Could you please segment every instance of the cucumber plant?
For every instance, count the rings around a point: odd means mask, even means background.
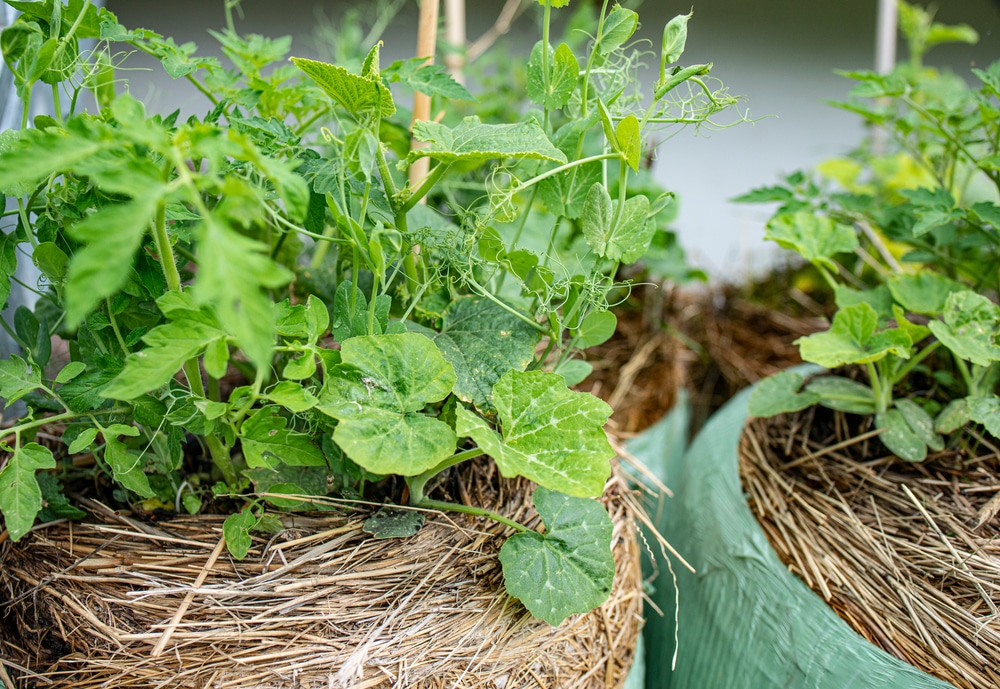
[[[37,520],[83,516],[61,490],[85,477],[121,503],[149,509],[230,510],[223,532],[233,557],[246,557],[253,532],[279,528],[274,509],[324,509],[327,494],[354,499],[387,495],[421,508],[453,510],[496,519],[515,531],[499,554],[508,588],[535,615],[555,625],[606,600],[614,574],[610,519],[600,503],[613,454],[603,428],[612,409],[595,397],[569,389],[590,371],[580,352],[609,338],[616,327],[610,304],[625,288],[617,269],[640,260],[664,228],[671,195],[634,193],[652,128],[706,124],[738,102],[709,76],[711,65],[680,66],[689,16],[673,18],[663,34],[658,82],[646,94],[635,76],[642,54],[634,40],[638,14],[605,1],[585,40],[551,46],[552,11],[568,0],[541,1],[542,37],[524,66],[525,100],[502,111],[476,112],[476,97],[439,68],[412,60],[381,66],[379,44],[368,46],[359,70],[290,55],[291,39],[237,34],[227,1],[228,28],[213,33],[228,63],[149,30],[127,28],[88,0],[5,0],[23,14],[0,38],[24,107],[23,128],[0,133],[0,189],[14,199],[0,242],[1,295],[6,302],[19,256],[33,261],[43,275],[34,309],[20,308],[5,328],[22,350],[0,363],[0,397],[26,402],[27,414],[3,431],[0,507],[10,538],[23,538]],[[546,528],[544,535],[484,508],[435,499],[433,489],[443,471],[480,455],[490,455],[504,477],[523,476],[538,484],[533,500]],[[154,55],[173,78],[189,80],[207,99],[203,118],[150,112],[119,83],[122,50]],[[418,90],[435,98],[444,118],[411,126],[397,99]],[[52,116],[28,117],[32,93],[50,87],[59,106]],[[39,429],[61,423],[63,449],[37,443]],[[432,163],[424,180],[404,184],[408,168],[423,157]],[[370,527],[379,533],[412,533],[385,515]],[[93,456],[93,467],[73,466],[72,455]],[[80,51],[82,38],[97,43],[90,52]]]

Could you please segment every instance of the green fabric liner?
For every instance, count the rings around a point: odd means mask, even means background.
[[[671,670],[675,644],[675,594],[669,572],[663,564],[650,599],[664,612],[663,617],[648,609],[645,633],[647,689],[864,689],[945,689],[952,687],[885,653],[858,635],[778,559],[747,505],[738,474],[737,446],[746,420],[749,390],[742,391],[711,419],[685,453],[677,450],[678,441],[669,429],[679,426],[673,413],[630,444],[628,448],[669,486],[676,496],[666,500],[656,522],[661,534],[697,569],[695,575],[674,560],[680,598],[676,670]]]

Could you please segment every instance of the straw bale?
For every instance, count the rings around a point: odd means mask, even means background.
[[[1000,484],[1000,454],[988,439],[969,434],[954,448],[932,455],[924,463],[906,463],[887,452],[863,418],[816,409],[802,413],[752,421],[745,430],[740,449],[740,471],[751,508],[781,559],[861,635],[894,656],[962,689],[996,689],[1000,684],[1000,522],[997,507]]]
[[[367,512],[355,506],[328,513],[280,514],[286,530],[271,539],[255,535],[250,556],[238,563],[219,547],[223,516],[182,517],[153,523],[123,516],[98,523],[48,525],[16,543],[0,545],[0,665],[19,687],[121,687],[359,689],[400,687],[514,689],[519,687],[605,689],[624,686],[642,621],[642,584],[632,496],[616,472],[602,498],[613,518],[616,573],[610,601],[590,614],[573,616],[556,629],[534,618],[504,592],[497,553],[509,529],[494,522],[465,515],[430,513],[424,527],[410,539],[377,540],[361,530]],[[530,504],[531,486],[526,481],[499,479],[491,463],[477,461],[460,485],[465,498],[536,527],[539,521]]]

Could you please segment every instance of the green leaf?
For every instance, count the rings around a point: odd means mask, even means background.
[[[0,190],[17,193],[23,197],[25,190],[34,186],[37,181],[51,173],[70,169],[76,164],[95,156],[111,142],[86,139],[78,136],[68,135],[63,131],[52,129],[29,129],[21,131],[13,145],[3,138],[4,145],[0,146]]]
[[[93,427],[82,430],[69,446],[67,451],[71,456],[79,453],[91,446],[97,437],[98,429]]]
[[[69,258],[66,253],[53,242],[42,242],[37,245],[32,253],[32,261],[47,278],[54,284],[62,284],[62,280],[66,273]]]
[[[678,15],[673,18],[665,25],[662,37],[661,48],[661,68],[660,81],[664,81],[664,73],[666,65],[676,63],[682,55],[685,49],[687,37],[687,25],[693,13],[685,15]]]
[[[850,413],[866,415],[874,414],[876,409],[874,392],[870,387],[856,381],[838,376],[823,376],[813,380],[806,386],[806,390],[819,396],[819,404],[827,408]]]
[[[339,420],[333,439],[352,460],[373,473],[382,474],[416,475],[434,467],[453,453],[456,443],[454,431],[444,422],[419,413],[427,404],[441,401],[451,392],[456,380],[454,369],[429,339],[417,333],[356,337],[343,342],[341,350],[342,364],[332,367],[321,395],[318,410]]]
[[[921,342],[931,334],[930,329],[926,326],[913,323],[907,319],[906,315],[902,308],[894,303],[892,309],[898,328],[907,334],[907,335],[914,344]]]
[[[46,522],[54,521],[58,519],[69,519],[78,520],[86,517],[87,513],[73,505],[63,493],[58,480],[53,474],[45,472],[35,474],[35,477],[41,490],[44,507],[38,514],[39,521]]]
[[[310,378],[316,373],[317,367],[314,352],[307,351],[300,354],[297,358],[291,359],[287,362],[282,372],[282,377],[291,380],[305,380]]]
[[[996,438],[1000,438],[1000,398],[992,395],[990,396],[976,397],[968,397],[968,410],[970,418],[977,423],[982,424],[987,431]]]
[[[229,553],[237,560],[243,560],[247,555],[252,544],[252,539],[250,532],[256,525],[258,520],[251,510],[247,509],[230,515],[223,522],[223,533]]]
[[[924,409],[910,399],[903,398],[896,400],[894,406],[901,413],[910,429],[918,438],[932,450],[941,451],[944,447],[943,439],[934,431],[934,421]]]
[[[579,497],[599,496],[610,473],[609,461],[614,453],[602,428],[612,410],[604,402],[587,393],[569,391],[561,375],[537,371],[527,372],[510,371],[503,376],[492,391],[502,429],[502,436],[495,432],[482,418],[463,408],[457,410],[456,432],[462,437],[471,437],[485,453],[493,457],[504,477],[524,476],[545,487]]]
[[[370,78],[353,74],[342,67],[322,62],[292,56],[291,61],[311,79],[339,105],[356,117],[371,113],[386,117],[395,113],[396,109],[390,92],[378,77]]]
[[[55,379],[55,383],[60,384],[64,384],[70,381],[82,373],[86,370],[86,364],[79,362],[70,362],[63,367],[57,375]]]
[[[804,378],[800,374],[790,371],[784,371],[759,381],[755,386],[748,400],[749,412],[752,416],[765,418],[784,413],[799,411],[814,405],[820,401],[820,395],[811,391],[800,392]]]
[[[642,154],[641,134],[637,118],[633,115],[629,114],[618,123],[616,130],[616,139],[626,162],[637,173]]]
[[[582,348],[594,347],[604,343],[614,335],[617,327],[617,319],[613,311],[593,311],[584,318],[575,337],[576,345]]]
[[[69,233],[75,240],[87,243],[84,247],[74,252],[67,271],[66,300],[66,318],[68,327],[74,328],[104,299],[116,293],[127,281],[144,235],[156,212],[158,197],[154,192],[124,204],[107,206],[70,228]]]
[[[605,57],[620,47],[633,36],[638,26],[638,14],[617,4],[608,15],[604,22],[603,30],[593,48],[600,55]]]
[[[478,101],[463,85],[459,83],[448,73],[444,65],[424,65],[415,71],[406,81],[413,89],[430,96],[439,96],[451,100]]]
[[[414,137],[420,141],[429,142],[428,146],[416,149],[409,153],[407,159],[410,163],[421,157],[429,157],[443,163],[452,163],[458,161],[479,161],[494,158],[541,159],[563,163],[567,162],[566,156],[550,142],[543,129],[534,120],[508,124],[483,124],[476,115],[464,118],[454,129],[433,121],[422,121],[415,123],[413,129]]]
[[[6,308],[11,291],[11,278],[17,272],[17,247],[20,242],[15,233],[5,234],[0,233],[0,311]]]
[[[472,403],[482,410],[493,410],[492,389],[503,374],[510,370],[524,370],[532,360],[539,336],[531,326],[491,301],[481,297],[465,296],[457,299],[444,311],[441,332],[435,332],[407,321],[407,327],[423,333],[435,343],[446,360],[453,365],[456,377],[454,392],[461,400]]]
[[[294,413],[302,413],[316,406],[319,400],[301,385],[290,381],[281,381],[272,387],[265,395],[267,399],[284,407]]]
[[[419,511],[386,506],[381,508],[364,522],[362,529],[365,532],[373,535],[375,539],[406,538],[417,533],[425,521],[425,514]]]
[[[595,184],[589,190],[581,217],[582,227],[585,239],[592,250],[600,256],[627,264],[636,261],[647,252],[656,226],[647,222],[649,200],[645,195],[635,196],[627,199],[617,224],[613,228],[614,218],[618,205],[617,201],[612,202],[606,189],[600,184]]]
[[[833,270],[837,269],[832,257],[840,253],[849,253],[855,251],[859,246],[855,231],[849,226],[838,223],[826,216],[819,216],[807,211],[800,211],[793,214],[782,214],[775,217],[768,223],[765,238],[774,241],[784,248],[796,251],[807,261]]]
[[[568,359],[558,366],[554,372],[562,376],[567,387],[572,387],[584,381],[593,371],[593,365],[586,361],[579,359]]]
[[[142,338],[146,345],[144,349],[128,354],[124,368],[101,393],[103,397],[110,399],[129,400],[166,385],[181,368],[186,361],[196,356],[210,343],[225,335],[217,328],[195,320],[184,319],[169,322],[152,329]]]
[[[355,291],[350,280],[345,280],[338,285],[334,298],[333,321],[331,325],[332,334],[337,342],[342,343],[351,338],[361,336],[368,335],[368,314],[369,306],[364,294],[359,290]],[[388,315],[391,304],[391,298],[387,295],[380,295],[376,297],[374,326],[376,335],[384,332],[388,322]],[[356,299],[352,308],[351,304],[351,298]]]
[[[570,615],[587,612],[605,603],[611,591],[615,568],[611,545],[613,524],[604,507],[597,501],[572,497],[538,487],[533,496],[534,505],[546,527],[545,536],[533,531],[520,532],[510,537],[502,547],[499,556],[508,593],[521,601],[532,614],[556,627]]]
[[[800,338],[794,342],[800,346],[800,353],[803,359],[831,369],[842,365],[854,363],[861,364],[877,361],[890,354],[903,358],[909,358],[912,341],[903,330],[894,329],[877,332],[878,318],[874,309],[865,302],[838,310],[829,330]]]
[[[239,433],[239,437],[247,465],[252,468],[262,467],[273,468],[282,463],[292,466],[326,466],[326,461],[322,452],[312,441],[310,436],[287,428],[287,420],[277,413],[277,407],[267,406],[261,408],[244,421]]]
[[[42,387],[41,377],[43,373],[39,367],[30,365],[18,356],[12,355],[9,359],[0,361],[0,397],[6,400],[5,408],[34,390]]]
[[[155,493],[151,488],[147,477],[143,470],[143,459],[138,455],[130,452],[125,444],[115,437],[109,428],[104,434],[105,440],[104,461],[112,469],[114,480],[123,487],[144,498],[154,497]]]
[[[927,446],[924,441],[913,432],[902,413],[897,409],[891,409],[884,413],[877,414],[875,421],[876,428],[885,430],[879,434],[879,438],[888,450],[904,460],[912,462],[920,462],[926,458]]]
[[[972,419],[969,404],[968,398],[961,398],[952,401],[941,410],[937,416],[934,423],[934,430],[938,433],[948,435],[961,428]]]
[[[208,343],[203,357],[204,365],[207,374],[212,377],[218,379],[224,377],[227,371],[230,354],[229,349],[228,342],[226,337],[220,337]]]
[[[527,92],[532,101],[548,109],[560,109],[566,106],[575,90],[579,75],[579,64],[571,49],[563,42],[555,50],[539,41],[532,50],[527,68]],[[542,60],[542,51],[547,48],[548,52],[548,62],[549,72],[546,92],[546,83]]]
[[[835,302],[839,309],[861,303],[868,303],[876,311],[880,324],[893,316],[893,297],[886,285],[882,284],[867,290],[858,290],[839,284],[835,286]]]
[[[1000,330],[1000,308],[986,297],[969,290],[953,292],[947,298],[941,320],[934,320],[929,323],[930,330],[950,351],[960,358],[980,366],[989,366],[992,362],[1000,361],[1000,347],[997,343],[997,337]]]
[[[12,541],[17,541],[30,530],[38,513],[42,508],[42,494],[35,474],[37,470],[52,469],[56,467],[55,459],[49,449],[35,443],[28,443],[22,446],[17,447],[0,473],[0,511],[4,516],[7,530]]]
[[[269,366],[274,343],[274,320],[273,303],[262,290],[281,287],[292,279],[293,274],[270,258],[266,246],[235,231],[210,215],[200,226],[198,252],[198,275],[193,291],[197,303],[210,307],[227,335],[232,336],[253,364],[259,368]]]

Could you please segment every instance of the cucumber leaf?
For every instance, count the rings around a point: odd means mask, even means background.
[[[465,117],[455,128],[431,121],[421,121],[414,124],[413,133],[417,140],[427,142],[428,146],[412,150],[407,157],[408,163],[425,156],[443,163],[453,163],[459,161],[480,161],[496,158],[504,159],[508,158],[549,160],[561,163],[567,162],[566,155],[553,145],[537,122],[533,120],[508,124],[483,124],[477,116]]]
[[[948,296],[941,320],[930,321],[929,327],[935,336],[956,356],[980,366],[989,366],[992,362],[1000,361],[1000,346],[997,342],[997,337],[1000,330],[1000,308],[986,297],[969,290],[954,292]]]
[[[859,245],[855,231],[849,226],[835,222],[828,217],[816,215],[808,211],[800,211],[793,214],[780,214],[768,223],[765,238],[774,241],[784,248],[796,251],[805,259],[814,264],[823,266],[831,270],[836,270],[836,265],[832,259],[836,254],[853,252]]]
[[[759,381],[755,386],[748,400],[749,412],[752,416],[765,418],[783,413],[799,411],[820,402],[821,396],[813,391],[800,392],[804,378],[800,374],[790,371],[784,371]]]
[[[800,347],[800,353],[803,359],[831,369],[846,364],[875,362],[890,354],[909,359],[912,342],[903,330],[893,329],[876,332],[879,317],[873,307],[866,303],[859,303],[839,310],[835,315],[830,330],[800,338],[796,342]]]

